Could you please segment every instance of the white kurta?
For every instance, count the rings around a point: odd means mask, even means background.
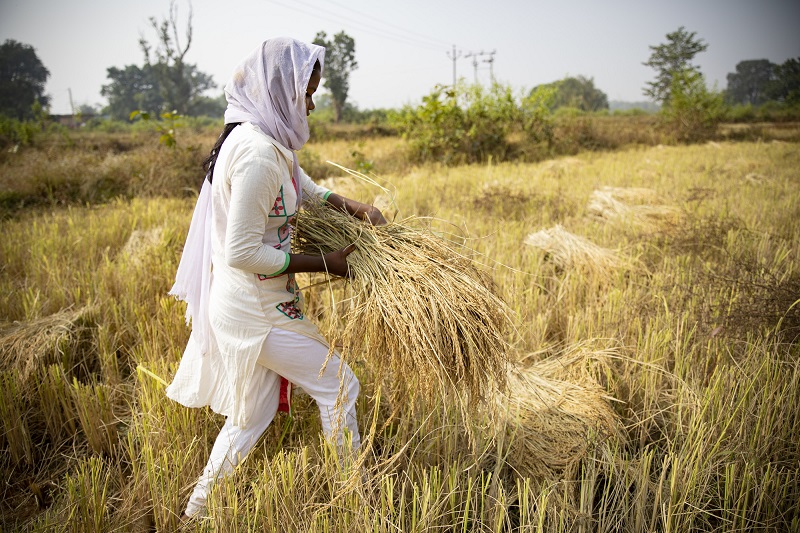
[[[258,356],[272,327],[293,331],[327,344],[314,325],[302,315],[302,299],[293,274],[282,274],[288,265],[292,228],[291,223],[297,208],[297,186],[302,187],[303,197],[326,198],[330,191],[315,184],[301,171],[296,184],[292,176],[293,154],[252,124],[244,123],[234,129],[223,144],[214,169],[212,189],[212,260],[213,276],[209,301],[211,332],[208,353],[202,354],[194,338],[190,337],[178,370],[166,393],[169,397],[189,407],[211,406],[214,411],[232,418],[234,424],[245,429],[255,406],[261,403],[267,373],[255,371]]]

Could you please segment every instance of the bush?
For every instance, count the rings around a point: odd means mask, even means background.
[[[509,138],[512,133],[523,133],[538,140],[550,138],[552,128],[548,121],[550,114],[544,92],[538,91],[518,103],[509,87],[496,84],[488,91],[477,85],[470,86],[458,85],[455,89],[438,86],[427,96],[423,97],[423,104],[415,108],[407,106],[392,116],[391,121],[408,141],[411,155],[418,161],[437,161],[447,164],[455,164],[485,161],[490,159],[503,160],[512,158],[514,150]]]
[[[37,136],[41,131],[40,125],[34,122],[28,121],[22,121],[4,116],[0,116],[0,148],[4,148],[10,145],[29,145],[33,144]]]
[[[670,99],[662,109],[662,115],[668,128],[679,141],[693,142],[712,138],[716,132],[720,122],[725,119],[728,111],[722,93],[708,90],[702,74],[692,70],[686,70],[673,76]]]

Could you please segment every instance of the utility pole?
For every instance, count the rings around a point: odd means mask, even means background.
[[[482,61],[489,64],[490,72],[490,79],[492,84],[496,83],[495,82],[495,79],[493,73],[493,69],[494,55],[496,54],[496,50],[494,50],[484,55],[489,55],[489,59],[484,60]]]
[[[71,119],[71,124],[73,128],[76,126],[75,108],[74,106],[71,88],[68,88],[68,90],[70,105],[72,118]]]
[[[478,62],[477,58],[482,55],[484,55],[483,51],[477,53],[475,52],[470,52],[463,57],[467,58],[472,57],[473,59],[472,63],[474,68],[474,82],[477,86],[478,81],[477,76],[477,72]]]
[[[473,59],[472,63],[474,70],[474,82],[477,86],[478,82],[477,74],[478,68],[478,58],[484,56],[489,56],[489,59],[483,60],[480,62],[489,63],[490,69],[490,74],[491,82],[494,83],[493,67],[494,57],[492,57],[496,54],[496,50],[492,50],[491,52],[485,52],[482,50],[479,52],[470,52],[463,57],[467,58],[472,57]]]
[[[454,90],[457,82],[456,65],[457,60],[462,54],[462,50],[457,50],[455,45],[453,45],[452,56],[450,52],[447,52],[447,56],[452,60],[453,64],[453,86]]]

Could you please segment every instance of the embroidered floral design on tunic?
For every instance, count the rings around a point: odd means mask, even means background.
[[[300,296],[299,287],[295,279],[295,275],[292,273],[287,275],[286,291],[290,294],[294,295],[294,299],[291,301],[278,304],[276,308],[290,319],[298,319],[302,320],[305,317],[299,307]]]
[[[271,217],[282,217],[286,215],[286,210],[284,196],[283,185],[281,185],[278,196],[268,216]]]
[[[278,238],[281,244],[283,243],[291,237],[291,232],[292,228],[291,224],[291,220],[287,219],[287,220],[283,225],[278,228]]]
[[[276,307],[279,311],[291,319],[296,319],[303,320],[304,316],[301,310],[296,306],[294,302],[285,302],[277,305]]]

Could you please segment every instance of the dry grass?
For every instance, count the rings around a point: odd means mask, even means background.
[[[520,477],[551,483],[560,480],[574,480],[580,478],[578,468],[595,446],[608,446],[609,440],[616,445],[624,441],[621,421],[610,405],[612,398],[584,369],[590,364],[596,364],[609,354],[604,352],[588,352],[578,345],[557,356],[547,358],[529,365],[516,366],[508,375],[508,395],[498,397],[498,411],[507,415],[497,419],[506,433],[509,446],[508,463]]]
[[[56,363],[67,364],[71,362],[78,365],[80,357],[74,358],[87,328],[91,327],[96,319],[97,308],[90,306],[73,309],[66,309],[49,316],[25,322],[15,322],[0,326],[0,368],[14,368],[20,378],[25,384],[36,371],[45,366]]]
[[[429,400],[418,394],[405,403],[379,402],[378,354],[353,353],[351,363],[362,385],[357,408],[361,432],[372,439],[362,473],[342,468],[333,449],[321,442],[317,406],[308,398],[298,398],[292,421],[281,414],[240,468],[211,492],[210,518],[187,525],[186,531],[375,531],[579,532],[584,531],[796,531],[800,522],[800,422],[799,305],[797,301],[800,237],[797,178],[800,152],[791,144],[721,142],[716,145],[651,148],[581,156],[555,164],[491,164],[452,168],[428,166],[390,176],[402,212],[437,215],[423,225],[465,256],[455,233],[480,257],[493,259],[495,288],[517,319],[505,338],[513,354],[527,354],[507,380],[507,395],[490,398],[504,410],[472,409],[468,421],[445,392]],[[176,531],[188,495],[223,421],[209,410],[185,408],[165,399],[161,382],[133,369],[140,365],[167,382],[176,369],[187,335],[182,304],[167,296],[194,203],[155,198],[21,213],[0,222],[0,315],[26,342],[4,337],[0,374],[0,526],[5,531]],[[558,224],[607,250],[623,250],[646,265],[602,280],[582,267],[556,268],[545,254],[522,245],[531,228],[551,228]],[[599,185],[655,191],[643,196],[616,191],[616,199],[628,207],[681,206],[681,233],[658,230],[649,236],[639,227],[588,216],[587,203]],[[320,285],[305,291],[308,315],[334,336],[355,325],[341,321],[351,310],[358,281]],[[503,209],[504,191],[479,207],[471,202],[476,193],[501,191],[496,182],[526,199],[510,217]],[[161,229],[142,254],[123,251]],[[468,439],[468,423],[500,429]],[[368,142],[360,151],[382,172]],[[370,202],[376,192],[359,186],[359,199]],[[419,377],[391,374],[402,385]],[[152,177],[169,179],[170,167]]]
[[[653,200],[657,198],[656,192],[649,189],[637,188],[603,187],[592,193],[587,208],[588,212],[597,219],[618,224],[631,225],[644,231],[653,231],[673,229],[680,223],[682,216],[681,211],[674,206],[652,204]]]
[[[564,269],[577,268],[604,277],[608,276],[617,270],[632,267],[631,260],[620,256],[616,251],[601,247],[584,238],[566,231],[561,225],[557,224],[551,228],[530,234],[526,238],[524,243],[544,251],[557,267]]]
[[[348,258],[352,276],[352,291],[346,302],[343,317],[344,329],[337,333],[337,340],[342,343],[345,357],[363,356],[380,380],[391,376],[400,389],[410,387],[417,396],[432,397],[453,390],[471,403],[484,399],[490,391],[503,385],[507,362],[505,335],[511,324],[509,309],[496,293],[491,278],[468,256],[469,250],[447,241],[420,227],[412,227],[412,220],[375,227],[364,224],[344,213],[321,205],[311,205],[299,214],[293,249],[306,254],[325,254],[355,243],[357,248]]]

